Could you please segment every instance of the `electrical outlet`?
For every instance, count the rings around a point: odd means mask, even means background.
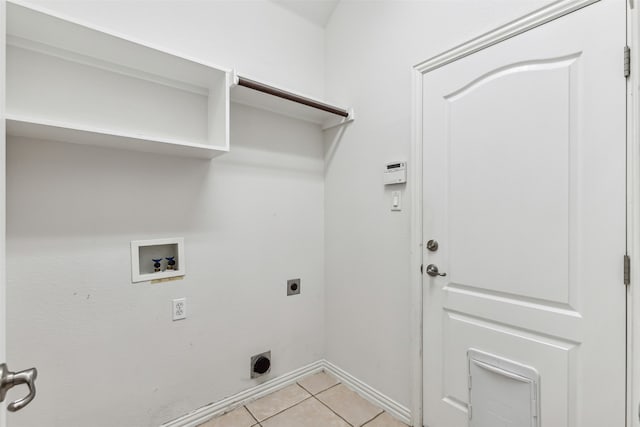
[[[173,321],[184,319],[186,318],[186,298],[180,298],[178,299],[174,299],[173,302],[173,306],[172,317]]]

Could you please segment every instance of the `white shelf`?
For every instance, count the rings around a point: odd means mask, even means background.
[[[7,133],[11,135],[148,152],[203,158],[211,158],[229,150],[229,101],[230,71],[177,55],[38,9],[7,1],[7,84],[6,105]]]
[[[82,128],[71,124],[7,115],[6,120],[6,129],[7,135],[62,142],[114,148],[143,152],[156,153],[186,157],[210,159],[228,151],[220,150],[206,145],[190,143],[182,141],[150,137],[142,135],[130,135],[99,129]]]
[[[6,116],[7,134],[17,136],[146,152],[210,159],[229,150],[230,101],[263,109],[318,124],[325,129],[354,120],[353,111],[328,104],[322,101],[253,81],[277,94],[350,114],[345,117],[253,89],[236,85],[238,77],[228,70],[178,55],[42,9],[13,0],[7,2]]]

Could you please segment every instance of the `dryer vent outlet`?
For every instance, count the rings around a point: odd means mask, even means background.
[[[271,353],[272,352],[268,351],[251,357],[250,370],[250,376],[252,379],[260,377],[269,373],[271,369]]]

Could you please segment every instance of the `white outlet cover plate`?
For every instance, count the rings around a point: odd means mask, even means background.
[[[186,298],[173,299],[172,310],[172,320],[174,321],[179,320],[186,319]]]
[[[401,211],[402,209],[401,191],[392,191],[391,194],[392,203],[391,204],[391,211]]]

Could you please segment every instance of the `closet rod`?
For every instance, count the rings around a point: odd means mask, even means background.
[[[304,97],[264,84],[239,76],[238,77],[238,85],[242,86],[278,97],[298,103],[344,117],[348,117],[349,113],[348,111]]]

